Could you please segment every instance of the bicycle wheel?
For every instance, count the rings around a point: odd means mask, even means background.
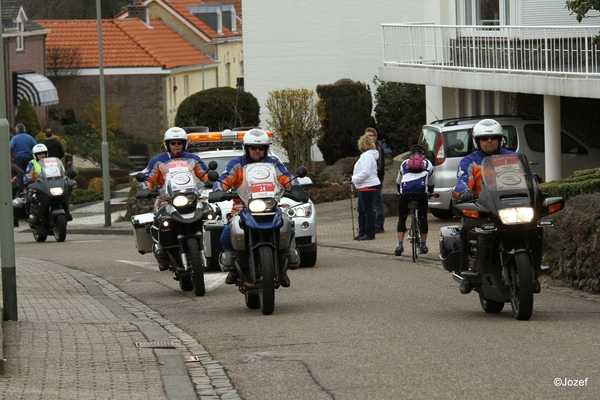
[[[413,262],[416,262],[418,255],[419,247],[418,249],[419,244],[419,240],[417,235],[418,233],[418,220],[416,215],[416,211],[413,211],[411,221],[411,226],[410,231],[412,250],[412,258]]]

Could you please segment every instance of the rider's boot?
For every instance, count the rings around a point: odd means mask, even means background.
[[[165,271],[170,269],[170,265],[168,256],[163,248],[160,244],[156,243],[153,246],[153,252],[155,257],[159,264],[159,270],[161,271]]]
[[[286,287],[286,288],[290,286],[290,282],[289,278],[286,273],[286,275],[283,278],[281,284],[282,287]]]

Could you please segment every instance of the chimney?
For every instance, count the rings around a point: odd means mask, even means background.
[[[131,18],[137,18],[147,25],[150,25],[149,20],[149,16],[148,7],[146,6],[129,6],[127,7],[128,13],[128,17]]]

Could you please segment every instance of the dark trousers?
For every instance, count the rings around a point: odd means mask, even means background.
[[[18,156],[20,157],[15,157],[15,164],[25,172],[30,161],[31,161],[32,157],[28,157]],[[23,193],[24,185],[23,181],[22,179],[18,181],[18,195],[20,195]]]
[[[375,237],[375,216],[374,205],[377,194],[376,190],[359,191],[358,190],[358,197],[357,209],[358,215],[358,223],[359,227],[358,232],[358,236]]]
[[[385,211],[383,202],[382,189],[383,185],[379,185],[376,192],[376,196],[374,204],[374,208],[376,216],[375,219],[375,229],[383,229],[385,220]]]
[[[399,217],[397,227],[397,232],[406,232],[406,220],[408,216],[409,212],[408,207],[408,200],[413,197],[418,199],[419,205],[419,229],[421,234],[428,234],[428,223],[427,219],[428,205],[428,198],[426,193],[421,193],[423,194],[400,195],[398,207]]]

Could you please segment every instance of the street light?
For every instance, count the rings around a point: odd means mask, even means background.
[[[217,42],[210,42],[206,43],[201,47],[202,59],[202,89],[203,91],[205,87],[204,82],[204,58],[205,54],[204,52],[204,48],[209,45],[215,45],[215,60],[219,59],[218,58],[218,44],[223,43],[227,43],[230,41],[226,40],[225,41]]]

